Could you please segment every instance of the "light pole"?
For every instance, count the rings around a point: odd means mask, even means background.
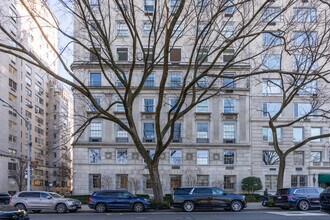
[[[25,124],[27,128],[28,134],[28,138],[27,149],[28,153],[27,170],[27,191],[30,191],[30,187],[31,171],[31,123],[28,119],[23,117],[17,110],[17,109],[12,106],[8,103],[2,99],[0,97],[0,101],[4,103],[5,103],[6,106],[10,108],[25,121]]]

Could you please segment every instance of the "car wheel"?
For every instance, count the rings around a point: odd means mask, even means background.
[[[243,208],[242,202],[238,201],[232,201],[232,203],[230,205],[230,209],[235,212],[238,212],[242,210]]]
[[[194,210],[195,206],[195,204],[191,201],[187,201],[183,203],[183,210],[187,212],[190,212]]]
[[[106,207],[104,203],[99,203],[97,204],[96,204],[95,208],[96,212],[101,213],[105,212],[106,211]]]
[[[32,210],[33,213],[37,213],[41,212],[41,210]]]
[[[297,208],[302,211],[305,211],[309,210],[310,206],[309,202],[305,200],[301,200],[298,204]]]
[[[65,204],[61,203],[57,205],[56,206],[55,211],[56,209],[57,213],[60,213],[61,214],[66,212],[67,210],[67,206]]]
[[[77,212],[77,209],[72,209],[74,210],[69,210],[70,214],[71,213]]]
[[[136,212],[143,212],[144,210],[144,205],[141,203],[135,203],[133,207],[133,210]]]
[[[15,207],[19,210],[25,210],[26,212],[26,206],[24,204],[18,203],[20,204],[16,204]]]

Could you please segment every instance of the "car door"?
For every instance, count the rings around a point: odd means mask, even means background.
[[[214,207],[227,207],[229,203],[229,201],[224,192],[224,191],[217,187],[213,187],[215,188],[212,188],[212,200],[211,200],[213,208]]]
[[[211,207],[212,205],[212,201],[211,203],[212,197],[212,189],[208,187],[202,187],[198,188],[198,187],[194,189],[193,194],[193,200],[196,205],[200,207]]]
[[[40,193],[39,206],[40,207],[43,209],[51,209],[53,205],[53,201],[51,196],[48,193],[42,192]]]
[[[315,188],[306,188],[305,191],[307,191],[307,195],[308,199],[310,202],[311,206],[319,206],[319,194],[317,189]]]
[[[27,206],[26,208],[29,210],[33,210],[38,208],[39,206],[40,193],[38,192],[27,192],[24,196],[24,201]]]
[[[117,191],[117,196],[116,198],[115,205],[117,209],[131,209],[131,201],[132,195],[129,193],[125,191],[119,191],[118,193]]]

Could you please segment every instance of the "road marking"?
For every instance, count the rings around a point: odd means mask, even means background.
[[[308,216],[326,216],[327,214],[320,213],[306,212],[267,212],[267,213],[276,215],[289,216],[299,216],[303,217]]]

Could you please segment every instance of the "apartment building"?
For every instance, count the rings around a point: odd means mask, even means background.
[[[205,77],[197,85],[201,87],[213,83],[213,89],[221,91],[209,99],[200,103],[180,119],[175,125],[172,144],[161,154],[159,170],[164,193],[171,193],[174,188],[186,185],[219,185],[227,191],[241,192],[240,183],[243,178],[250,176],[260,177],[265,187],[272,191],[276,188],[278,165],[278,158],[274,156],[275,163],[267,164],[267,157],[273,153],[272,138],[268,126],[268,115],[277,109],[272,103],[282,102],[281,89],[268,82],[278,80],[277,65],[281,65],[278,69],[284,70],[297,64],[289,54],[279,60],[277,55],[283,53],[283,48],[276,48],[277,41],[271,32],[282,28],[286,17],[303,14],[311,25],[316,22],[313,17],[322,15],[318,7],[308,1],[300,1],[286,9],[287,11],[277,18],[278,13],[286,5],[287,1],[269,1],[260,18],[251,23],[250,35],[256,29],[264,27],[265,34],[255,34],[256,38],[235,57],[237,50],[243,48],[238,45],[231,45],[215,60],[216,64],[211,70],[218,73],[225,69],[222,75],[228,76],[214,82]],[[95,190],[104,189],[126,188],[136,193],[152,194],[149,172],[128,133],[115,123],[102,119],[93,119],[74,145],[73,156],[73,194],[88,194]],[[106,63],[101,68],[98,55],[107,56],[101,48],[94,48],[99,54],[84,50],[81,46],[76,45],[74,60],[72,67],[77,76],[90,90],[98,105],[104,108],[109,107],[109,112],[122,121],[126,120],[125,109],[118,99],[118,93],[125,93],[125,87],[122,81],[114,71],[117,67]],[[311,142],[288,156],[284,186],[291,186],[328,184],[326,180],[328,161],[328,138]],[[140,137],[152,157],[156,147],[155,127],[155,112],[158,101],[159,86],[162,80],[163,68],[162,62],[158,62],[153,71],[145,80],[143,87],[134,104],[134,118]],[[185,79],[185,73],[189,65],[191,47],[188,35],[182,34],[169,53],[169,69],[164,98],[164,106],[168,105],[167,111],[175,105]],[[115,23],[111,25],[110,46],[116,63],[123,71],[124,80],[128,80],[128,74],[133,54],[129,29],[121,16],[121,6],[113,5],[108,15]],[[317,117],[304,121],[304,125],[294,126],[281,130],[281,135],[285,149],[306,136],[329,131],[329,121]],[[233,5],[228,1],[223,1],[223,17],[218,21],[223,33],[212,46],[216,48],[231,40],[242,23],[242,18],[236,18],[235,10],[238,6]],[[153,1],[146,0],[135,4],[137,16],[141,22],[137,25],[143,45],[148,45],[148,40],[154,30],[149,21],[156,9]],[[99,110],[77,92],[74,98],[75,111],[82,113],[78,118],[95,116]],[[287,121],[297,118],[302,112],[300,104],[308,97],[313,97],[313,93],[299,94],[284,112],[283,119]],[[138,85],[143,77],[144,69],[148,56],[141,52],[137,57],[133,75],[129,80],[133,87]],[[304,21],[299,21],[301,29],[292,25],[284,31],[293,38],[293,44],[301,39],[302,33],[306,31]],[[76,21],[75,28],[77,35],[84,42],[90,42],[84,35],[85,26],[80,21]],[[232,76],[246,75],[269,68],[269,73],[236,80]],[[190,29],[189,24],[177,25],[175,37]],[[97,24],[91,20],[91,34],[98,35]],[[205,68],[211,65],[214,58],[211,54],[205,58]],[[177,1],[169,1],[170,10],[177,10]],[[90,1],[91,11],[95,6],[97,16],[98,1]],[[202,31],[207,25],[196,26],[196,32]],[[241,61],[227,67],[234,59]],[[196,8],[200,7],[203,1],[197,1]],[[320,81],[317,86],[325,88]],[[266,54],[261,50],[267,46]],[[163,121],[168,112],[164,111]],[[131,6],[123,4],[125,9]],[[261,56],[253,56],[254,52]]]
[[[6,53],[1,53],[0,67],[1,71],[0,75],[1,93],[0,98],[9,104],[1,103],[0,112],[1,115],[0,120],[2,125],[1,134],[1,142],[0,171],[1,175],[0,186],[0,191],[13,193],[21,189],[18,185],[24,186],[21,190],[26,189],[26,169],[28,136],[28,132],[25,120],[29,121],[31,125],[31,190],[44,190],[48,188],[52,173],[49,173],[49,157],[53,152],[49,145],[48,136],[53,135],[49,129],[53,127],[52,120],[49,124],[48,119],[50,112],[49,103],[54,97],[53,91],[50,91],[50,85],[54,80],[43,70],[32,65],[29,60],[21,59]],[[50,47],[57,47],[57,33],[51,28],[46,29],[49,42],[47,42],[32,20],[27,16],[27,12],[21,4],[17,1],[5,0],[0,3],[1,12],[1,22],[10,34],[9,37],[2,33],[0,37],[1,41],[14,47],[19,47],[10,38],[12,37],[30,50],[36,56],[41,57],[46,66],[47,65],[54,71],[56,71],[56,54]],[[27,3],[44,18],[50,17],[46,4],[42,1],[32,1]],[[60,95],[57,99],[61,99]]]

